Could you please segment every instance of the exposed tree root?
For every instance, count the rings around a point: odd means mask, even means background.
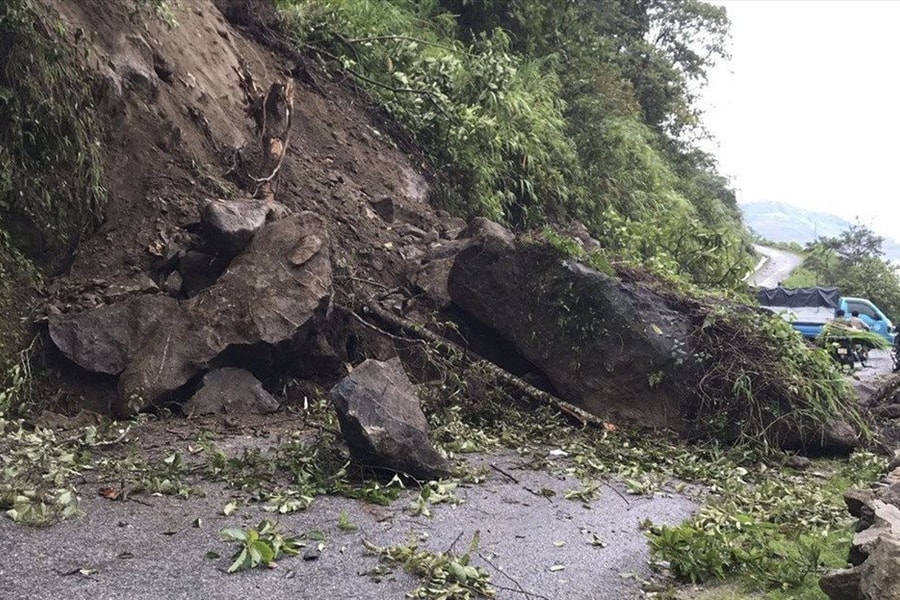
[[[540,403],[549,405],[580,422],[583,426],[589,424],[604,428],[608,425],[600,418],[582,409],[537,388],[472,352],[429,330],[422,325],[399,316],[387,310],[375,300],[366,303],[366,309],[373,315],[384,323],[396,328],[411,336],[427,341],[443,352],[455,356],[460,356],[474,366],[481,368],[495,376],[499,381],[520,393],[524,396]]]
[[[265,93],[256,83],[245,65],[241,65],[236,71],[244,97],[246,114],[254,120],[259,137],[261,155],[260,168],[264,175],[260,176],[248,175],[255,184],[254,197],[274,202],[276,179],[288,150],[293,119],[294,87],[293,81],[289,78],[271,83]]]

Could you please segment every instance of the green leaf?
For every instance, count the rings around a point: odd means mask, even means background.
[[[255,549],[259,558],[258,562],[268,565],[275,557],[275,552],[270,544],[265,541],[258,541],[253,543],[253,549]]]
[[[234,541],[243,542],[247,540],[247,534],[242,530],[234,528],[224,528],[220,530],[220,537],[226,541]]]
[[[245,562],[246,564],[249,560],[248,548],[242,548],[237,554],[234,560],[227,570],[228,573],[233,573],[245,567]]]

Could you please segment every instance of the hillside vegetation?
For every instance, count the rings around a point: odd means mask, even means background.
[[[729,24],[724,9],[703,2],[670,0],[596,2],[517,0],[511,2],[319,0],[278,0],[285,27],[294,43],[341,75],[348,75],[404,126],[422,146],[439,185],[439,201],[452,212],[468,217],[483,215],[518,228],[581,220],[615,258],[638,262],[662,274],[686,278],[703,286],[735,288],[749,266],[740,215],[728,181],[716,172],[714,160],[691,143],[703,134],[694,93],[716,59],[724,57]]]
[[[696,1],[669,0],[597,2],[517,0],[513,2],[322,0],[277,0],[284,34],[337,77],[349,77],[398,122],[424,151],[440,204],[461,217],[484,215],[520,229],[580,220],[616,260],[632,261],[665,276],[684,279],[708,287],[735,288],[749,266],[748,250],[733,192],[715,169],[715,161],[692,144],[703,134],[694,95],[714,61],[724,57],[729,24],[724,9]],[[98,147],[102,130],[95,106],[102,102],[92,90],[92,76],[75,60],[84,48],[67,49],[41,1],[11,0],[0,11],[0,119],[5,123],[0,146],[0,243],[2,250],[0,306],[22,317],[29,302],[21,290],[64,265],[76,242],[99,218],[105,198]],[[166,16],[166,2],[136,2],[134,7]],[[8,349],[13,331],[0,331]],[[30,118],[39,108],[42,119]]]
[[[844,486],[873,478],[885,462],[860,452],[845,470],[838,462],[805,471],[777,448],[848,451],[873,439],[851,386],[823,349],[810,349],[782,318],[740,305],[751,248],[728,182],[695,143],[704,135],[694,96],[713,62],[724,57],[729,24],[723,8],[690,0],[10,0],[0,6],[0,315],[0,510],[18,522],[45,524],[78,512],[78,485],[103,502],[140,493],[190,496],[200,478],[241,489],[248,502],[216,512],[245,528],[245,509],[270,508],[286,518],[327,493],[386,503],[400,494],[394,484],[368,477],[371,461],[351,465],[329,390],[367,359],[404,363],[440,449],[465,467],[464,453],[512,450],[539,469],[558,464],[585,484],[560,498],[589,504],[613,476],[634,495],[691,491],[706,505],[693,521],[672,527],[642,522],[655,553],[680,580],[738,578],[752,590],[781,590],[784,598],[818,597],[817,577],[825,567],[843,566],[849,526],[839,493]],[[226,406],[206,422],[187,407],[208,374],[243,367],[281,408],[274,415],[248,419]],[[639,417],[595,415],[549,393],[568,391],[573,399],[636,400],[673,401],[672,424],[648,433]],[[211,207],[254,210],[260,224],[237,251],[210,222]],[[451,482],[426,482],[411,516],[426,516],[429,505],[450,500],[456,483],[484,481],[484,473],[461,469]],[[62,430],[94,410],[129,417],[141,410],[134,422]],[[501,316],[464,305],[477,291],[489,309],[525,300]],[[593,380],[622,380],[649,366],[621,387],[603,389]],[[259,206],[261,188],[278,189],[277,202]],[[275,424],[275,441],[250,436]],[[112,359],[81,354],[105,345]],[[492,268],[508,277],[501,297]],[[520,234],[474,218],[483,214]],[[229,436],[239,436],[253,447],[231,446]],[[644,414],[669,419],[654,403]],[[156,430],[174,437],[165,451]],[[594,302],[605,291],[616,304]],[[437,588],[429,597],[456,598]],[[338,530],[353,526],[343,512]],[[481,227],[483,240],[465,237]]]

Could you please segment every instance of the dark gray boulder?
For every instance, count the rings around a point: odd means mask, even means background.
[[[216,283],[180,305],[169,317],[164,327],[158,328],[135,354],[120,377],[118,415],[127,415],[171,399],[174,392],[194,377],[215,367],[234,365],[237,357],[252,357],[267,354],[288,356],[306,340],[317,318],[326,310],[331,288],[331,267],[323,219],[314,213],[303,212],[268,225],[257,234],[244,252],[235,259]],[[320,241],[310,245],[311,236]]]
[[[832,600],[862,600],[859,589],[861,576],[859,567],[853,567],[853,568],[829,570],[820,580],[819,585],[823,592]]]
[[[280,219],[288,215],[288,209],[278,202],[244,199],[242,200],[208,200],[201,209],[201,224],[206,238],[216,251],[228,255],[236,255],[248,244],[253,237],[267,222]]]
[[[92,310],[73,314],[52,315],[49,319],[49,332],[51,340],[69,359],[88,371],[116,375],[124,370],[129,359],[162,324],[169,320],[178,307],[177,301],[169,297],[155,294],[135,296],[115,304],[102,306]]]
[[[516,242],[510,234],[495,224],[485,223],[464,232],[473,242],[458,254],[449,275],[448,290],[453,302],[513,345],[515,350],[543,372],[563,399],[605,419],[683,430],[685,402],[690,393],[691,380],[695,382],[690,317],[670,308],[662,296],[637,284],[629,284],[581,264],[546,245]]]
[[[241,368],[228,367],[212,371],[204,375],[200,389],[184,404],[183,411],[185,415],[229,414],[227,415],[264,414],[276,411],[279,406],[278,401],[264,389],[261,382],[250,372]]]
[[[342,433],[348,445],[353,461],[359,465],[382,468],[407,474],[421,481],[448,476],[450,472],[448,461],[434,449],[429,437],[428,425],[413,386],[409,380],[399,360],[395,358],[384,362],[369,359],[362,363],[332,389],[331,397],[337,412]]]

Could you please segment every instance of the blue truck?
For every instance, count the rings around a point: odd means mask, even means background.
[[[848,317],[856,310],[859,314],[859,318],[868,326],[871,331],[880,335],[890,344],[894,343],[894,327],[890,319],[870,300],[863,298],[841,296],[838,288],[828,287],[788,288],[779,286],[774,288],[763,288],[757,291],[757,300],[762,307],[780,315],[791,323],[794,328],[807,338],[812,339],[818,336],[826,322],[834,318],[838,310],[843,310]]]

